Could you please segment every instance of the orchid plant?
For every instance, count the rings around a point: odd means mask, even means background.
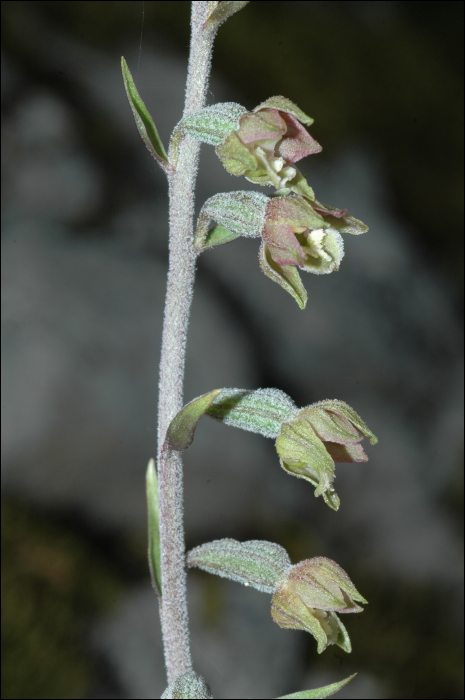
[[[366,437],[373,445],[378,441],[354,409],[340,400],[322,400],[299,410],[290,397],[275,387],[255,390],[220,388],[206,393],[183,406],[183,383],[187,332],[197,256],[215,246],[226,244],[241,236],[261,238],[259,263],[263,272],[293,297],[302,310],[308,299],[298,270],[324,275],[339,269],[344,253],[342,234],[362,234],[368,228],[344,210],[321,204],[295,163],[322,150],[307,129],[314,121],[286,97],[273,96],[250,112],[234,102],[205,106],[214,37],[220,25],[248,2],[192,2],[190,55],[183,117],[174,129],[167,153],[154,123],[138,93],[123,57],[122,70],[127,96],[142,140],[167,177],[169,189],[169,266],[160,367],[157,465],[150,459],[146,477],[148,510],[149,562],[152,579],[159,601],[168,686],[162,698],[212,698],[208,683],[193,670],[190,650],[186,590],[186,569],[193,567],[251,586],[271,596],[271,617],[280,627],[306,630],[316,639],[318,654],[334,643],[346,652],[351,652],[350,638],[338,614],[360,612],[366,602],[342,568],[329,558],[316,557],[293,565],[284,547],[265,541],[215,540],[185,553],[183,517],[182,452],[191,445],[199,420],[204,414],[229,425],[274,439],[281,467],[289,474],[308,481],[331,509],[338,511],[339,499],[334,488],[336,462],[363,462],[368,459],[360,442]],[[199,148],[201,142],[212,145],[228,173],[256,184],[273,186],[276,191],[270,196],[250,190],[216,194],[205,202],[194,227],[194,197]],[[354,676],[328,686],[283,696],[287,698],[325,698],[335,693]]]

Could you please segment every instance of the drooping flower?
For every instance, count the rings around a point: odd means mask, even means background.
[[[363,223],[347,215],[347,211],[329,207],[318,202],[314,203],[307,197],[287,191],[270,197],[254,192],[243,191],[217,194],[207,200],[201,211],[195,238],[195,246],[199,251],[230,241],[239,236],[263,238],[259,256],[261,269],[266,275],[279,284],[294,297],[301,308],[305,308],[307,296],[299,275],[297,268],[316,274],[328,274],[338,269],[344,253],[342,233],[358,234],[369,230]],[[210,219],[215,220],[219,225],[208,231]]]
[[[340,502],[333,485],[335,474],[335,462],[366,462],[368,458],[361,444],[364,437],[368,438],[372,444],[376,444],[378,440],[354,410],[345,402],[338,400],[325,400],[301,409],[296,416],[282,423],[280,434],[276,441],[276,449],[279,456],[281,465],[286,472],[310,482],[315,488],[315,496],[323,495],[325,501],[333,510],[338,510]]]
[[[290,568],[279,582],[273,595],[271,613],[274,620],[281,628],[300,629],[310,632],[318,642],[318,654],[332,644],[336,644],[350,654],[351,644],[347,631],[336,613],[349,613],[360,612],[364,609],[356,603],[367,603],[354,586],[346,572],[335,562],[322,556],[300,562]]]
[[[245,176],[249,181],[262,185],[273,185],[278,190],[284,187],[292,187],[296,191],[313,197],[313,192],[295,166],[296,162],[309,155],[320,152],[322,148],[304,127],[312,124],[313,120],[288,99],[281,96],[277,96],[268,99],[251,112],[247,112],[240,117],[239,128],[231,132],[215,150],[227,171],[235,176]]]

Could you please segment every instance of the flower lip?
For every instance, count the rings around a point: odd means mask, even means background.
[[[305,270],[319,274],[328,273],[338,268],[343,255],[343,243],[340,234],[327,223],[314,209],[307,199],[300,195],[293,194],[271,198],[267,207],[266,218],[262,235],[263,239],[269,246],[271,255],[279,265],[295,265]]]

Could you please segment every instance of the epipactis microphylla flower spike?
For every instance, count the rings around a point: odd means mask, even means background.
[[[317,557],[300,563],[292,567],[278,584],[272,599],[272,617],[279,626],[294,629],[304,629],[314,636],[318,644],[318,654],[331,644],[337,644],[347,652],[351,651],[350,639],[344,626],[339,619],[336,613],[360,612],[364,610],[356,602],[368,603],[357,590],[344,570],[332,560],[322,557]]]
[[[323,495],[325,501],[333,510],[338,510],[340,502],[333,486],[335,475],[335,462],[363,462],[369,460],[360,443],[366,436],[373,445],[378,440],[354,410],[344,402],[337,400],[326,400],[304,408],[293,418],[282,423],[281,432],[276,442],[276,449],[279,456],[281,465],[285,471],[299,478],[304,478],[315,486],[315,496]]]
[[[228,172],[237,176],[245,176],[249,181],[262,185],[271,185],[278,189],[296,186],[299,192],[313,198],[313,192],[297,169],[294,164],[306,156],[319,152],[323,149],[304,128],[303,124],[310,124],[314,121],[302,112],[298,107],[284,97],[276,96],[258,106],[253,112],[244,114],[240,119],[239,128],[229,134],[222,143],[216,147],[216,152]]]

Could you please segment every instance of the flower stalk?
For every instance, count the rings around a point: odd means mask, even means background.
[[[170,421],[183,406],[183,384],[187,330],[194,283],[196,254],[193,244],[194,193],[198,159],[199,143],[188,136],[181,140],[176,170],[168,174],[169,184],[169,266],[163,328],[160,366],[158,420],[158,473],[160,508],[161,569],[163,593],[160,603],[160,610],[168,683],[173,683],[179,676],[192,670],[192,662],[190,653],[186,594],[185,553],[183,520],[183,487],[181,454],[165,446],[165,437]],[[183,116],[188,116],[204,106],[210,70],[212,47],[216,29],[205,24],[208,17],[209,2],[192,2],[190,51],[185,104]]]

